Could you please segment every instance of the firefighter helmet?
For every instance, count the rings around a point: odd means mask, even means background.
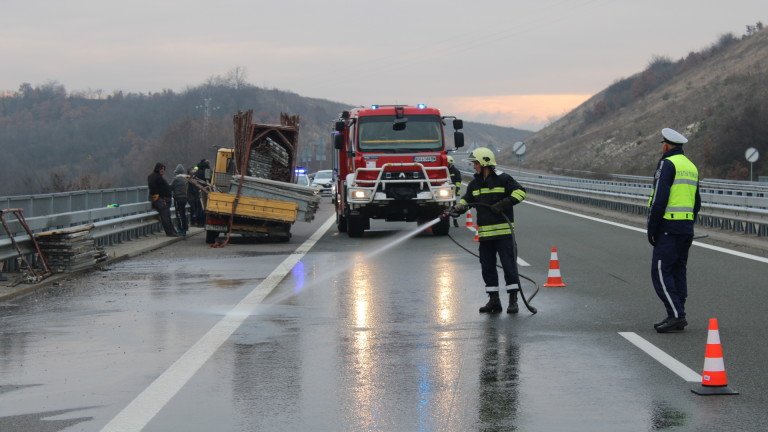
[[[468,159],[469,162],[477,162],[483,167],[496,165],[495,157],[493,153],[490,149],[483,147],[479,147],[473,150]]]
[[[454,164],[454,160],[453,156],[449,155],[448,154],[447,159],[449,165],[453,165]]]

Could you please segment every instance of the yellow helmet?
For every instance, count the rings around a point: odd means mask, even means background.
[[[448,163],[449,165],[453,165],[454,164],[454,160],[453,156],[449,155],[447,157]]]
[[[473,150],[468,159],[469,162],[478,162],[482,167],[491,166],[496,166],[495,156],[491,150],[487,148],[483,147],[479,147]]]

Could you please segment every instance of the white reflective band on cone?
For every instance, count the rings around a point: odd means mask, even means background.
[[[718,330],[708,330],[707,344],[718,344],[722,343],[720,341],[719,334]]]
[[[721,357],[719,358],[705,358],[704,367],[704,372],[721,372],[725,371],[723,358]]]

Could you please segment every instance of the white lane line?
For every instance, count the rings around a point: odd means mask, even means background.
[[[639,232],[646,233],[645,229],[635,227],[610,221],[577,213],[552,207],[526,200],[522,203],[524,203],[574,216],[602,223]],[[693,245],[704,248],[760,262],[768,263],[768,258],[758,256],[724,248],[695,241],[694,240]]]
[[[634,332],[617,332],[623,337],[682,378],[689,382],[702,382],[702,376],[695,372],[682,363],[672,357]]]
[[[335,222],[335,215],[327,220],[316,232],[273,270],[271,274],[256,287],[210,330],[103,428],[101,432],[124,431],[141,431],[149,422],[194,375],[203,365],[252,313],[263,300],[284,278]]]
[[[525,266],[527,267],[531,265],[518,256],[517,259],[517,264],[520,266]]]

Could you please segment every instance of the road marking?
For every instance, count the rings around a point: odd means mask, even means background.
[[[101,431],[141,431],[151,420],[194,375],[217,350],[228,339],[262,302],[265,297],[274,289],[335,222],[334,214],[308,239],[275,268],[272,273],[256,287],[199,340],[104,427]]]
[[[552,207],[525,200],[524,203],[551,210],[574,216],[598,222],[639,232],[646,233],[646,229],[639,228],[598,218]],[[758,256],[720,247],[695,241],[692,244],[696,246],[752,260],[764,263],[768,263],[768,258]]]
[[[530,264],[518,256],[517,259],[517,264],[520,266],[530,266]]]
[[[689,382],[702,382],[702,377],[682,363],[672,357],[634,332],[617,332],[623,337],[682,378]]]

